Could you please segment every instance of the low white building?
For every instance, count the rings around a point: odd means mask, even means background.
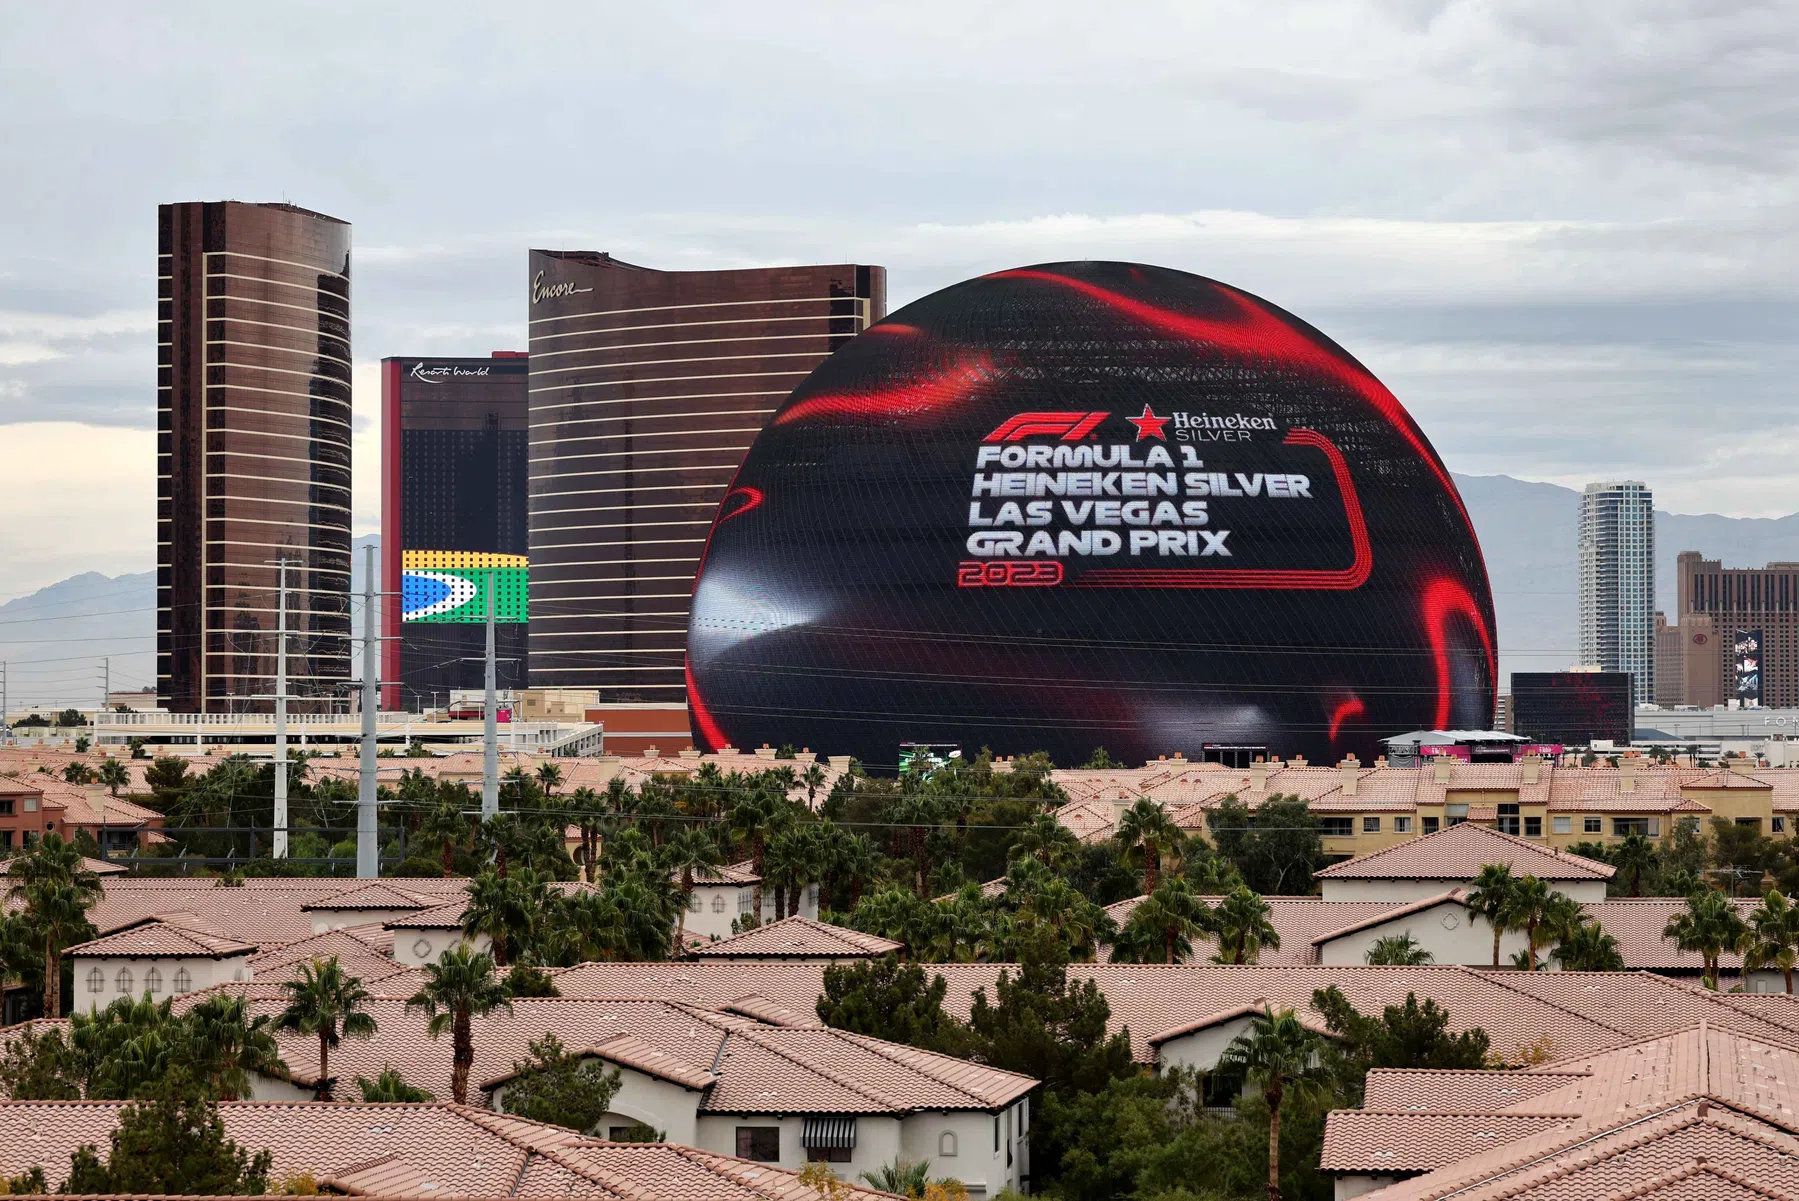
[[[184,926],[161,918],[149,918],[85,943],[70,947],[64,954],[72,962],[74,977],[74,1012],[102,1009],[120,997],[140,998],[146,996],[155,1001],[228,982],[246,982],[255,978],[250,959],[259,949],[252,944]]]
[[[304,903],[299,908],[309,916],[313,934],[349,927],[388,923],[443,904],[443,897],[415,894],[386,881],[372,881],[340,893]]]
[[[761,881],[750,861],[696,871],[685,923],[685,939],[689,947],[732,937],[741,927],[743,919],[753,912],[755,886]],[[816,883],[802,889],[795,912],[786,916],[818,917],[819,890]],[[765,924],[777,920],[773,887],[764,887],[760,921]]]
[[[393,934],[392,955],[396,962],[413,968],[436,962],[442,953],[466,941],[477,951],[488,951],[491,946],[491,938],[485,934],[466,935],[461,925],[466,902],[465,898],[395,917],[384,924]]]

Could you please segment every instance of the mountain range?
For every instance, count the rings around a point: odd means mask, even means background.
[[[0,605],[0,661],[4,661],[8,704],[92,705],[100,698],[102,656],[110,656],[114,690],[154,685],[155,575],[151,572],[112,576],[88,571]],[[1576,565],[1575,556],[1578,492],[1564,487],[1501,476],[1458,475],[1453,476],[1474,522],[1488,566],[1497,613],[1502,692],[1512,670],[1559,670],[1577,661]],[[1672,616],[1675,609],[1674,564],[1680,550],[1698,550],[1733,567],[1758,567],[1772,561],[1799,561],[1799,514],[1767,519],[1658,512],[1655,534],[1657,604]],[[352,587],[360,593],[362,554],[356,554]],[[358,547],[379,539],[361,537]]]

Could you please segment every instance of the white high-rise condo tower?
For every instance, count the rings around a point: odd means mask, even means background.
[[[1652,492],[1639,480],[1588,484],[1581,495],[1578,534],[1579,597],[1579,651],[1581,664],[1632,674],[1633,699],[1639,704],[1655,701],[1654,513]]]

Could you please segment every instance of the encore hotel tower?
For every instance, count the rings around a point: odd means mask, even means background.
[[[661,271],[629,265],[603,253],[533,250],[529,262],[530,586],[529,660],[532,686],[594,689],[603,704],[682,704],[685,700],[685,639],[693,581],[716,509],[748,447],[777,405],[826,357],[885,313],[885,269],[851,264],[720,271]]]
[[[288,561],[289,694],[321,699],[299,710],[343,708],[349,674],[350,487],[351,483],[350,226],[343,221],[285,204],[210,202],[164,205],[159,208],[158,690],[162,705],[174,712],[266,712],[275,689],[278,561]]]

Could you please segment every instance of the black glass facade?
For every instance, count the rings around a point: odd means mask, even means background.
[[[490,358],[393,358],[383,359],[383,589],[398,594],[405,552],[469,551],[521,555],[527,553],[527,359],[522,352],[497,352]],[[482,688],[485,631],[483,625],[401,622],[401,605],[392,600],[384,608],[383,704],[390,708],[417,709],[446,703],[450,691]],[[526,686],[526,627],[502,622],[496,629],[497,676],[503,690]]]
[[[831,356],[782,403],[747,455],[711,525],[688,628],[689,709],[700,746],[813,745],[891,768],[902,743],[946,743],[1007,753],[1049,750],[1059,763],[1080,763],[1098,746],[1128,762],[1222,746],[1325,759],[1379,753],[1379,737],[1415,728],[1486,728],[1492,721],[1496,669],[1491,595],[1475,534],[1443,463],[1395,397],[1345,351],[1301,320],[1237,289],[1182,272],[1134,264],[1083,261],[1003,272],[962,283],[904,307]]]
[[[1598,740],[1611,740],[1615,745],[1628,746],[1634,737],[1635,714],[1631,674],[1623,672],[1516,672],[1511,675],[1512,732],[1538,743],[1584,746]]]
[[[159,209],[158,440],[158,691],[162,705],[176,712],[267,711],[275,688],[278,559],[289,562],[289,686],[296,710],[344,708],[349,670],[349,581],[351,460],[350,227],[343,221],[288,205],[220,202],[162,205]]]

